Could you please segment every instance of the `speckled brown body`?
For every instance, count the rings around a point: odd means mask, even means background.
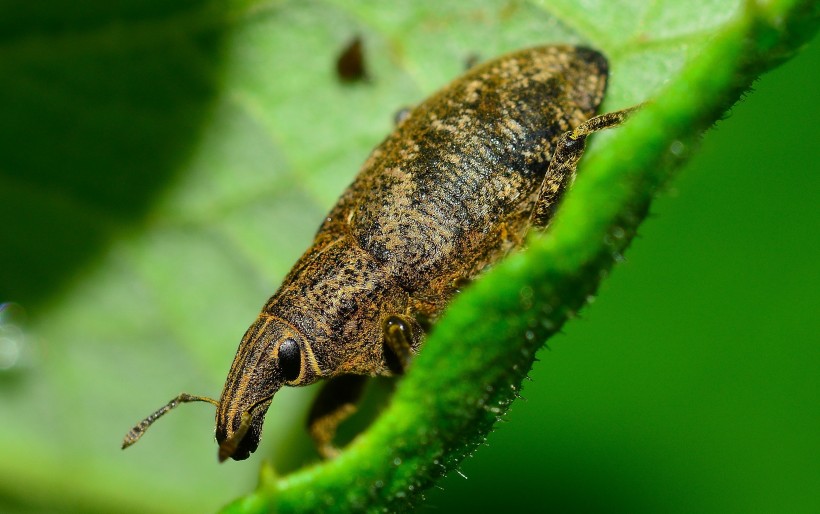
[[[322,455],[333,456],[332,438],[338,424],[355,409],[357,376],[388,375],[404,370],[408,357],[419,350],[426,327],[435,322],[458,289],[523,242],[529,228],[547,226],[564,189],[571,182],[588,133],[619,124],[629,110],[593,117],[602,100],[608,75],[606,59],[594,50],[569,46],[545,46],[513,53],[476,67],[413,109],[375,150],[320,227],[312,245],[299,260],[242,339],[219,401],[182,394],[127,435],[124,446],[131,445],[154,420],[182,401],[208,401],[217,405],[216,432],[221,458],[246,459],[258,446],[265,413],[275,393],[284,385],[306,385],[325,378],[331,378],[311,411],[310,430]]]
[[[342,374],[391,375],[385,354],[383,322],[388,315],[403,315],[412,326],[414,352],[422,342],[422,323],[437,319],[462,282],[471,279],[523,242],[557,139],[594,115],[603,97],[607,75],[607,61],[595,51],[567,46],[553,46],[521,51],[475,68],[411,111],[381,145],[376,148],[319,229],[314,242],[284,280],[240,345],[221,399],[217,420],[218,440],[238,427],[240,412],[272,395],[272,373],[259,366],[274,343],[264,332],[283,323],[299,335],[305,363],[301,384]],[[557,189],[562,189],[572,177],[552,177]],[[254,421],[252,433],[261,429],[261,414]],[[271,387],[251,388],[268,381]]]

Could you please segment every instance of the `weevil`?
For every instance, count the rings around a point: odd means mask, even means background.
[[[573,180],[588,134],[621,124],[635,108],[595,116],[606,90],[608,62],[598,51],[575,46],[543,46],[512,53],[477,66],[399,118],[393,132],[370,154],[357,176],[321,224],[313,242],[286,277],[241,340],[219,400],[182,393],[127,433],[122,448],[135,443],[155,420],[182,402],[203,401],[216,405],[216,435],[219,461],[247,459],[259,444],[265,415],[276,392],[283,386],[302,386],[327,379],[309,413],[308,428],[321,456],[331,457],[338,452],[332,441],[340,423],[354,412],[366,376],[402,374],[422,345],[425,335],[460,288],[525,241],[528,231],[546,229],[563,194]]]

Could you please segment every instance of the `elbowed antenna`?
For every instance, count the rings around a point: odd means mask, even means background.
[[[211,398],[207,397],[191,395],[187,393],[182,393],[173,399],[165,405],[144,419],[130,430],[125,436],[122,445],[122,449],[129,447],[138,441],[149,427],[158,419],[165,414],[182,403],[195,402],[200,401],[209,403],[219,408],[219,402]]]

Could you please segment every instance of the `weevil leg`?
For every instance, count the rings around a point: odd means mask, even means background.
[[[412,110],[412,106],[411,108],[406,106],[401,108],[395,112],[393,118],[394,126],[398,126],[409,117]]]
[[[330,379],[323,387],[313,403],[308,418],[308,431],[313,440],[318,452],[323,458],[328,459],[336,457],[340,451],[333,443],[339,425],[357,411],[357,404],[361,397],[367,377],[360,375],[343,375]]]
[[[385,355],[388,366],[392,372],[399,374],[403,374],[409,364],[413,351],[413,345],[414,339],[413,332],[414,324],[403,317],[393,315],[387,318],[383,324],[383,333],[385,349]]]
[[[464,72],[468,71],[475,67],[482,62],[482,58],[478,53],[474,53],[467,55],[464,61]]]
[[[530,217],[530,226],[537,228],[545,228],[552,218],[557,205],[565,190],[575,178],[577,164],[584,152],[587,137],[594,132],[615,127],[621,124],[632,114],[642,106],[638,105],[627,109],[608,113],[593,117],[580,125],[575,129],[562,135],[558,141],[545,177],[542,183],[536,203]]]

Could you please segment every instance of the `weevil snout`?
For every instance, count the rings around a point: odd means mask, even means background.
[[[247,459],[258,447],[265,415],[275,393],[284,385],[304,385],[314,382],[319,376],[318,368],[306,339],[286,321],[263,313],[247,331],[234,360],[219,401],[206,397],[182,393],[140,422],[127,433],[122,444],[123,449],[133,445],[155,421],[180,404],[191,402],[207,402],[217,407],[215,433],[219,446],[218,456],[220,463],[230,457],[237,461]]]
[[[246,332],[232,365],[222,393],[216,415],[216,437],[219,444],[219,460],[224,461],[229,457],[235,460],[245,460],[258,447],[266,412],[275,393],[284,385],[303,385],[316,380],[309,363],[308,348],[304,338],[287,322],[277,317],[262,314]]]

